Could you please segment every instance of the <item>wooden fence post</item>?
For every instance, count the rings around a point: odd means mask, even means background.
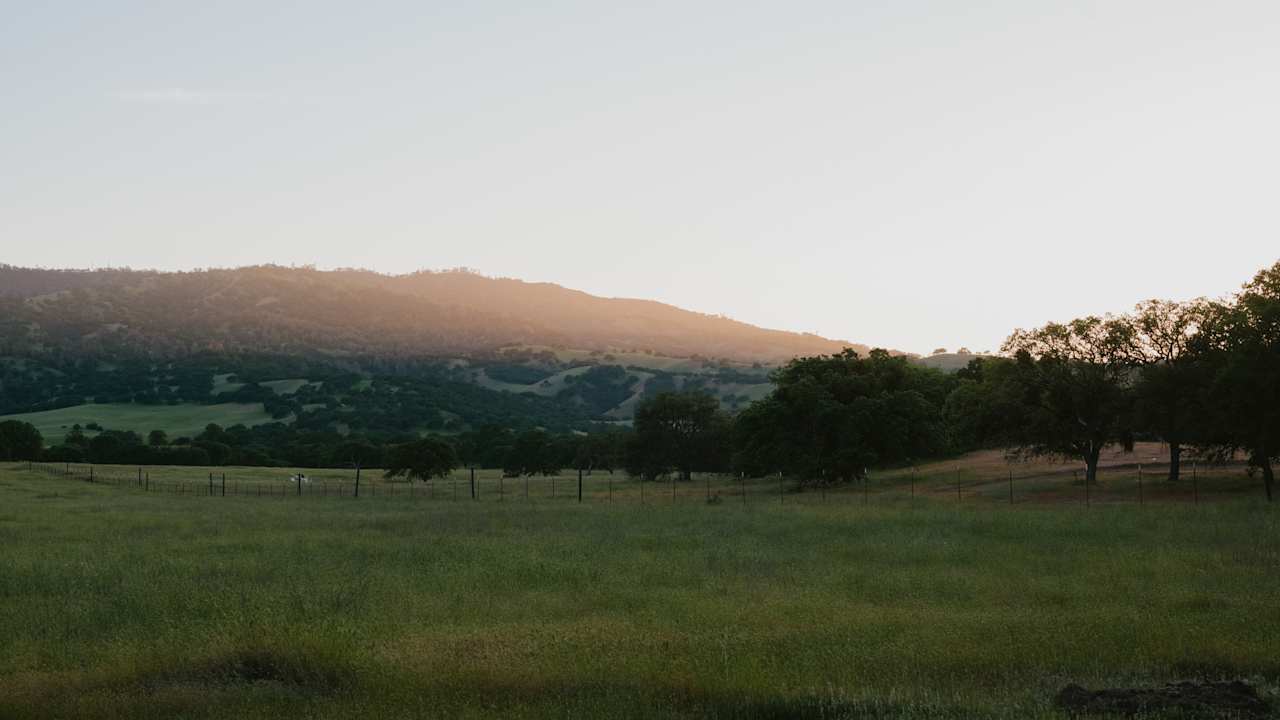
[[[1198,462],[1193,460],[1193,503],[1198,505]]]

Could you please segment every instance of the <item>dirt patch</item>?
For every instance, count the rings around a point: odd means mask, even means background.
[[[177,667],[149,678],[143,685],[153,691],[166,687],[201,685],[228,687],[241,686],[276,686],[297,691],[331,694],[347,684],[348,674],[345,670],[313,658],[285,656],[268,651],[254,649],[241,651],[219,658],[185,667]]]
[[[1169,713],[1178,717],[1199,718],[1214,717],[1259,718],[1267,716],[1269,707],[1252,686],[1240,681],[1203,683],[1185,682],[1167,684],[1161,688],[1137,688],[1089,690],[1073,683],[1060,691],[1056,699],[1058,705],[1073,714],[1093,714],[1136,715],[1140,713]]]

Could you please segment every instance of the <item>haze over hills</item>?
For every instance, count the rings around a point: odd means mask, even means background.
[[[386,276],[365,270],[323,270],[266,266],[181,272],[118,270],[48,270],[0,266],[0,351],[11,353],[37,349],[90,353],[141,352],[153,357],[173,357],[200,351],[388,356],[477,354],[513,345],[540,345],[604,351],[631,350],[676,357],[702,356],[749,362],[777,363],[796,356],[835,352],[847,346],[865,353],[869,347],[807,334],[765,329],[722,317],[688,311],[655,301],[598,297],[552,284],[486,277],[470,271],[421,272]]]

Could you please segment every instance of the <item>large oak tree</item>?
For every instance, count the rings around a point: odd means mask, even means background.
[[[1118,442],[1131,443],[1130,425],[1132,366],[1127,350],[1132,344],[1132,326],[1123,320],[1090,316],[1065,323],[1051,323],[1037,329],[1015,331],[1003,346],[1004,351],[1014,354],[1019,371],[1017,377],[1021,393],[1021,407],[1007,429],[1007,437],[1017,453],[1032,456],[1078,457],[1086,465],[1086,483],[1096,483],[1100,452],[1106,445]]]

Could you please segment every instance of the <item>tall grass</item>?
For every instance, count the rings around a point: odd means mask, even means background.
[[[1250,677],[1273,695],[1280,680],[1280,521],[1274,509],[1253,501],[1084,509],[1068,506],[1009,511],[994,503],[959,506],[929,499],[881,504],[673,504],[645,508],[597,503],[411,503],[387,496],[272,503],[250,497],[214,499],[99,486],[8,469],[0,476],[0,716],[9,717],[736,717],[1057,717],[1051,695],[1065,683],[1130,685],[1190,678]]]

